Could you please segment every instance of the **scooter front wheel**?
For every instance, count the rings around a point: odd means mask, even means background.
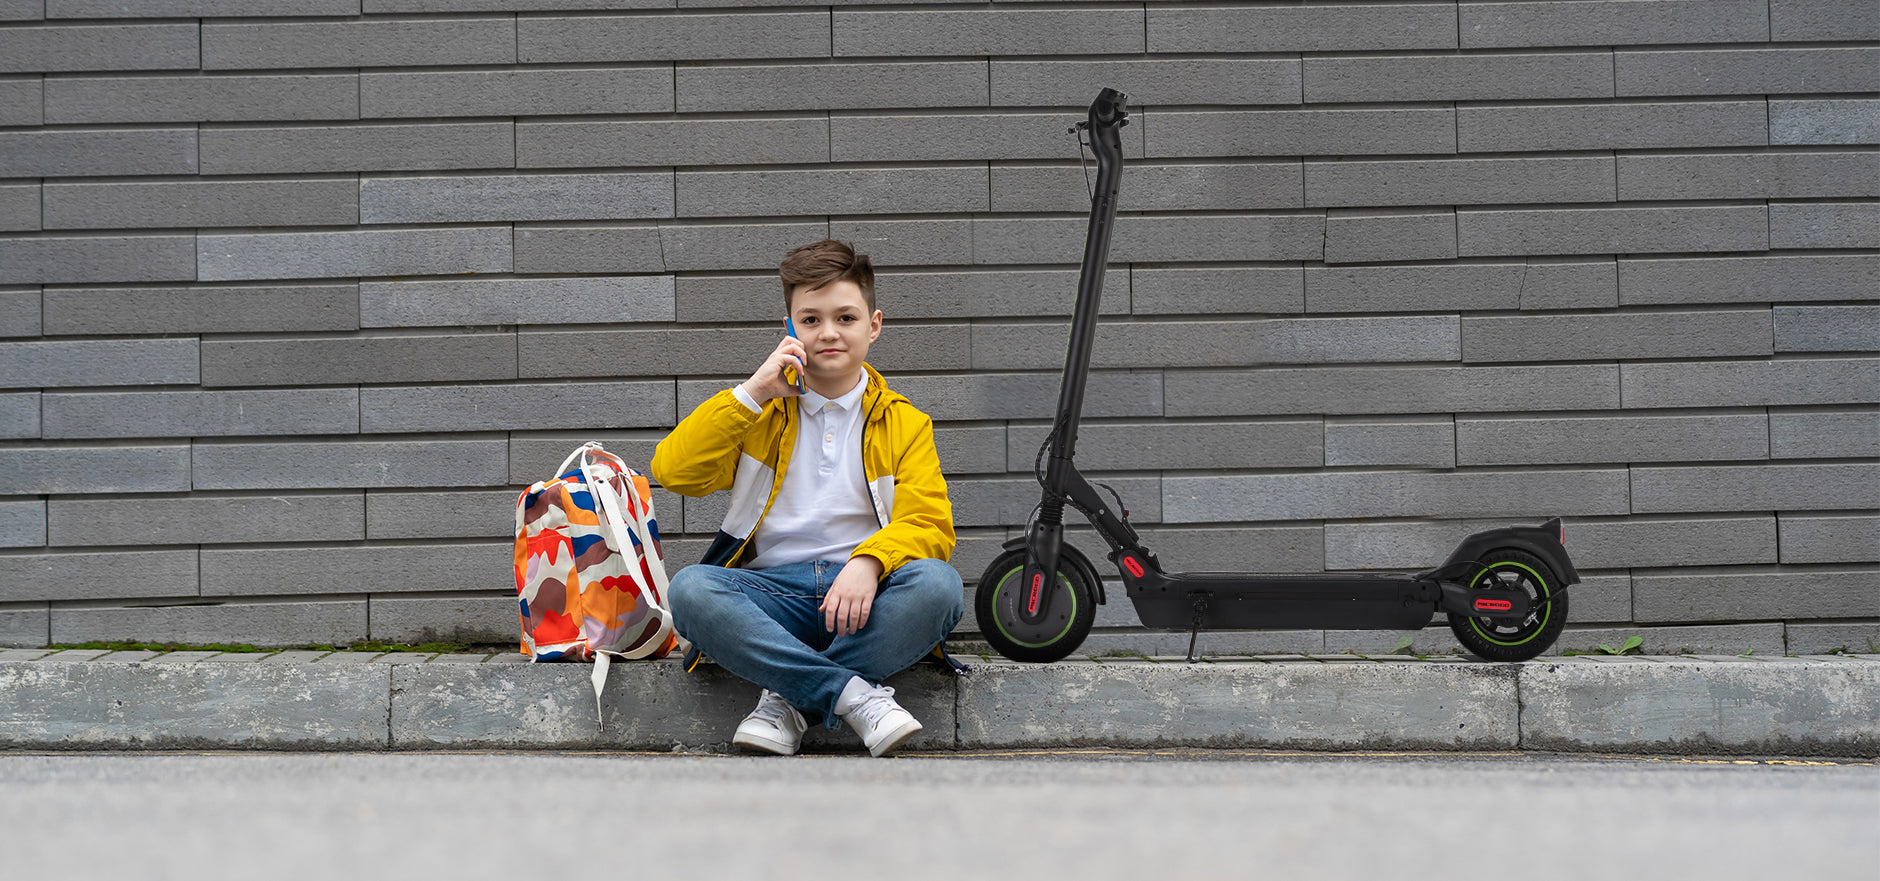
[[[1558,575],[1539,557],[1521,550],[1506,548],[1485,554],[1480,561],[1482,567],[1470,581],[1470,588],[1511,588],[1525,591],[1532,604],[1532,612],[1518,622],[1450,614],[1449,621],[1453,634],[1468,651],[1486,660],[1512,662],[1526,661],[1541,654],[1555,642],[1567,622],[1568,596]]]
[[[1057,587],[1046,594],[1044,619],[1034,624],[1025,622],[1019,614],[1026,555],[1022,549],[998,556],[982,575],[977,588],[974,605],[979,627],[987,642],[1003,656],[1017,661],[1047,663],[1064,658],[1079,647],[1093,625],[1096,607],[1093,586],[1078,568],[1061,561],[1052,581]]]

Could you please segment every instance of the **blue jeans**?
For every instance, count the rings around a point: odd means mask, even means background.
[[[919,661],[941,642],[963,615],[962,577],[945,561],[924,558],[904,565],[881,581],[865,627],[852,635],[838,636],[825,629],[825,617],[818,607],[844,564],[838,562],[816,561],[752,570],[694,564],[681,570],[671,579],[668,597],[677,630],[717,664],[744,679],[777,693],[804,714],[812,725],[821,720],[835,726],[834,706],[845,685],[856,675],[873,685]]]

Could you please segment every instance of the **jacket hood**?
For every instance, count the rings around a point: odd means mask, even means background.
[[[910,403],[907,398],[887,386],[885,378],[871,365],[864,362],[865,380],[867,387],[864,393],[864,410],[870,422],[880,421],[895,404]]]

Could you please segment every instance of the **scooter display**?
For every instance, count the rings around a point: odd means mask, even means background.
[[[1049,662],[1065,658],[1080,646],[1093,626],[1097,604],[1106,602],[1103,580],[1089,558],[1064,540],[1064,509],[1068,505],[1086,517],[1111,550],[1109,557],[1144,627],[1190,633],[1188,659],[1194,662],[1196,639],[1202,630],[1421,630],[1441,611],[1459,642],[1474,655],[1493,661],[1521,661],[1537,656],[1554,643],[1568,619],[1568,587],[1580,580],[1565,550],[1563,525],[1557,517],[1537,526],[1506,526],[1468,536],[1440,566],[1413,574],[1340,574],[1169,573],[1141,540],[1119,498],[1109,504],[1077,469],[1074,458],[1105,270],[1116,214],[1122,167],[1120,129],[1129,123],[1126,95],[1104,87],[1076,128],[1086,135],[1099,163],[1056,419],[1033,467],[1043,495],[1024,536],[1010,540],[980,578],[974,604],[982,634],[998,653],[1018,661]]]

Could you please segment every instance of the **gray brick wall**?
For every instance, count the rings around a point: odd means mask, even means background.
[[[677,418],[748,371],[777,335],[775,261],[791,245],[835,235],[875,255],[887,328],[872,360],[934,417],[962,538],[955,560],[970,586],[1037,501],[1029,470],[1053,406],[1084,231],[1085,177],[1068,128],[1101,84],[1132,94],[1126,175],[1082,435],[1084,468],[1116,488],[1168,565],[1188,570],[1389,570],[1429,566],[1470,530],[1561,514],[1584,577],[1565,649],[1655,627],[1664,645],[1828,651],[1880,620],[1880,11],[1871,0],[1558,0],[1539,2],[855,4],[448,0],[34,0],[0,4],[0,645],[118,639],[279,644],[514,637],[507,545],[515,493],[591,437],[642,465]],[[674,567],[700,553],[725,505],[658,492]],[[1145,633],[1116,592],[1089,651],[1181,651],[1181,640]],[[1220,637],[1216,649],[1375,649],[1374,633]]]

